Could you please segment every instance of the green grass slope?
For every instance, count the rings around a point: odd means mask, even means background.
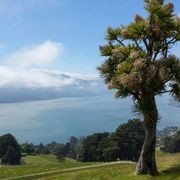
[[[6,178],[21,179],[29,179],[31,180],[36,179],[55,180],[53,179],[66,180],[120,180],[118,179],[125,180],[145,180],[149,179],[172,180],[180,180],[180,153],[174,154],[167,154],[157,151],[157,161],[158,167],[160,171],[160,175],[153,177],[145,175],[136,176],[134,172],[136,164],[134,163],[123,162],[111,163],[81,163],[70,159],[66,159],[65,163],[61,163],[56,160],[55,156],[51,155],[46,155],[30,156],[24,157],[25,164],[20,166],[9,166],[0,168],[0,179]]]
[[[65,180],[121,180],[145,180],[149,179],[170,180],[180,180],[180,153],[176,154],[166,154],[159,152],[157,152],[157,161],[158,167],[160,171],[160,175],[152,177],[150,176],[144,175],[136,176],[134,171],[135,169],[136,164],[124,164],[109,166],[93,169],[77,171],[69,173],[65,173],[63,174],[46,177],[46,179],[50,180],[54,179]]]
[[[25,175],[29,175],[43,172],[47,172],[62,169],[76,167],[88,165],[93,164],[95,163],[85,163],[77,162],[74,160],[67,158],[66,159],[63,163],[59,162],[54,155],[28,155],[30,156],[23,157],[23,165],[15,166],[4,166],[0,167],[0,179],[14,177]]]

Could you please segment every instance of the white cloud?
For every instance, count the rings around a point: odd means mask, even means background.
[[[101,80],[99,80],[99,76],[95,74],[77,74],[73,73],[63,72],[59,70],[48,70],[48,67],[53,67],[53,63],[60,60],[63,52],[64,48],[62,44],[58,42],[46,41],[40,44],[34,44],[28,47],[23,48],[12,53],[4,60],[4,64],[0,66],[0,103],[7,102],[31,101],[35,100],[44,99],[48,99],[64,97],[88,96],[97,95],[101,94],[106,91],[105,87]]]
[[[14,52],[8,57],[5,60],[6,65],[10,66],[14,66],[20,68],[25,68],[40,67],[44,67],[51,64],[57,60],[62,54],[64,49],[62,44],[57,42],[50,41],[46,41],[40,44],[35,44],[31,46]]]
[[[16,70],[15,68],[11,67],[4,66],[0,66],[0,103],[5,102],[13,102],[35,100],[44,99],[48,99],[64,97],[89,96],[102,94],[107,92],[104,84],[97,75],[91,74],[87,75],[81,74],[65,73],[61,71],[54,70],[32,69],[20,69]]]
[[[62,97],[83,96],[96,95],[101,94],[105,91],[104,84],[99,80],[99,76],[94,74],[79,74],[63,72],[59,70],[46,70],[49,66],[53,65],[53,63],[60,59],[64,49],[62,43],[50,41],[46,41],[40,44],[35,44],[16,51],[9,55],[4,61],[4,65],[0,65],[0,103],[5,102],[13,102],[34,100],[45,99],[58,98]]]
[[[62,79],[61,76],[61,74],[58,76],[53,75],[49,73],[47,73],[41,70],[36,69],[26,70],[23,69],[19,70],[20,69],[16,70],[15,68],[11,68],[3,66],[0,66],[0,87],[4,87],[21,88],[45,88],[56,87],[58,88],[69,85],[72,85],[74,81],[74,78],[66,78]]]

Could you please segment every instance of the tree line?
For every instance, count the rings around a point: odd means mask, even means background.
[[[72,136],[67,143],[63,144],[64,143],[58,143],[54,142],[44,145],[41,142],[39,145],[35,145],[27,143],[21,144],[21,150],[24,155],[31,154],[48,154],[50,153],[56,155],[59,160],[61,161],[66,157],[72,158],[81,161],[87,162],[87,161],[91,162],[102,161],[106,162],[110,161],[114,161],[118,159],[125,160],[137,160],[138,156],[139,156],[141,147],[143,143],[143,139],[145,134],[144,132],[143,125],[141,121],[137,119],[133,119],[128,121],[128,122],[121,125],[117,128],[115,132],[111,132],[95,133],[91,135],[85,137],[79,138]]]
[[[28,142],[21,144],[19,144],[14,136],[10,134],[6,134],[0,137],[0,160],[1,164],[6,164],[15,165],[21,163],[21,157],[27,155],[48,154],[52,154],[56,155],[57,159],[62,162],[64,161],[65,157],[69,157],[78,161],[89,162],[107,162],[119,160],[126,160],[137,161],[140,154],[141,148],[145,134],[142,122],[138,119],[132,119],[126,123],[122,124],[113,132],[108,132],[96,133],[89,135],[85,137],[79,138],[72,136],[67,143],[62,143],[52,142],[45,145],[41,143],[37,145]],[[171,153],[180,152],[180,131],[171,136],[164,137],[160,148],[162,151]]]

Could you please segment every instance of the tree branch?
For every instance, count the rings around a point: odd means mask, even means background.
[[[145,45],[147,51],[147,53],[149,49],[148,46],[147,42],[145,38],[143,38],[143,41]]]
[[[139,48],[139,50],[143,51],[142,47],[138,44],[137,40],[133,39],[133,40],[138,48]]]
[[[160,52],[160,50],[158,50],[154,55],[153,60],[154,62],[157,56]]]
[[[122,43],[123,39],[122,41],[117,38],[116,39],[121,45],[125,47],[126,46]]]
[[[157,93],[154,94],[157,95],[167,93],[172,91],[170,90],[164,90],[166,91],[161,91]]]

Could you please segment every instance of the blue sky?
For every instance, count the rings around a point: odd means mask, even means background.
[[[48,139],[43,133],[48,131],[48,138],[59,137],[74,135],[83,135],[82,132],[91,133],[91,128],[95,131],[108,130],[117,127],[117,124],[130,118],[129,99],[126,101],[114,101],[111,94],[107,95],[108,101],[104,96],[97,98],[95,96],[92,104],[92,97],[85,99],[71,99],[47,101],[38,102],[5,104],[2,102],[14,102],[62,97],[98,95],[103,95],[107,93],[107,89],[97,75],[96,67],[102,63],[104,58],[100,56],[99,50],[99,46],[105,44],[105,37],[107,26],[117,27],[121,25],[125,25],[133,21],[135,14],[145,15],[143,0],[0,0],[0,133],[11,132],[21,139],[40,142]],[[170,121],[172,125],[178,125],[179,115],[179,107],[170,106],[168,101],[169,97],[163,96],[159,102],[160,114],[163,118],[163,122],[162,127],[167,126]],[[175,5],[176,13],[180,16],[180,0],[171,0]],[[175,46],[174,52],[180,56],[179,46]],[[94,116],[99,118],[100,121],[91,121],[92,119],[96,120]],[[73,107],[62,108],[73,105]],[[79,107],[82,102],[86,102]],[[79,121],[74,121],[74,117]],[[86,123],[81,123],[86,119]],[[74,134],[65,134],[70,132]],[[123,103],[118,105],[115,103]]]
[[[116,27],[123,24],[124,25],[130,23],[133,19],[134,15],[137,13],[145,15],[145,12],[143,8],[144,4],[143,0],[128,0],[124,1],[120,0],[47,0],[0,0],[0,63],[4,65],[6,60],[15,61],[19,58],[18,52],[26,51],[45,44],[49,41],[48,47],[51,46],[61,48],[60,52],[58,51],[56,55],[52,57],[53,63],[51,61],[45,64],[44,68],[49,69],[60,69],[63,71],[83,73],[96,73],[96,67],[104,60],[99,54],[99,46],[105,43],[104,39],[107,27],[109,26]],[[171,0],[175,5],[176,14],[180,14],[180,0]]]

